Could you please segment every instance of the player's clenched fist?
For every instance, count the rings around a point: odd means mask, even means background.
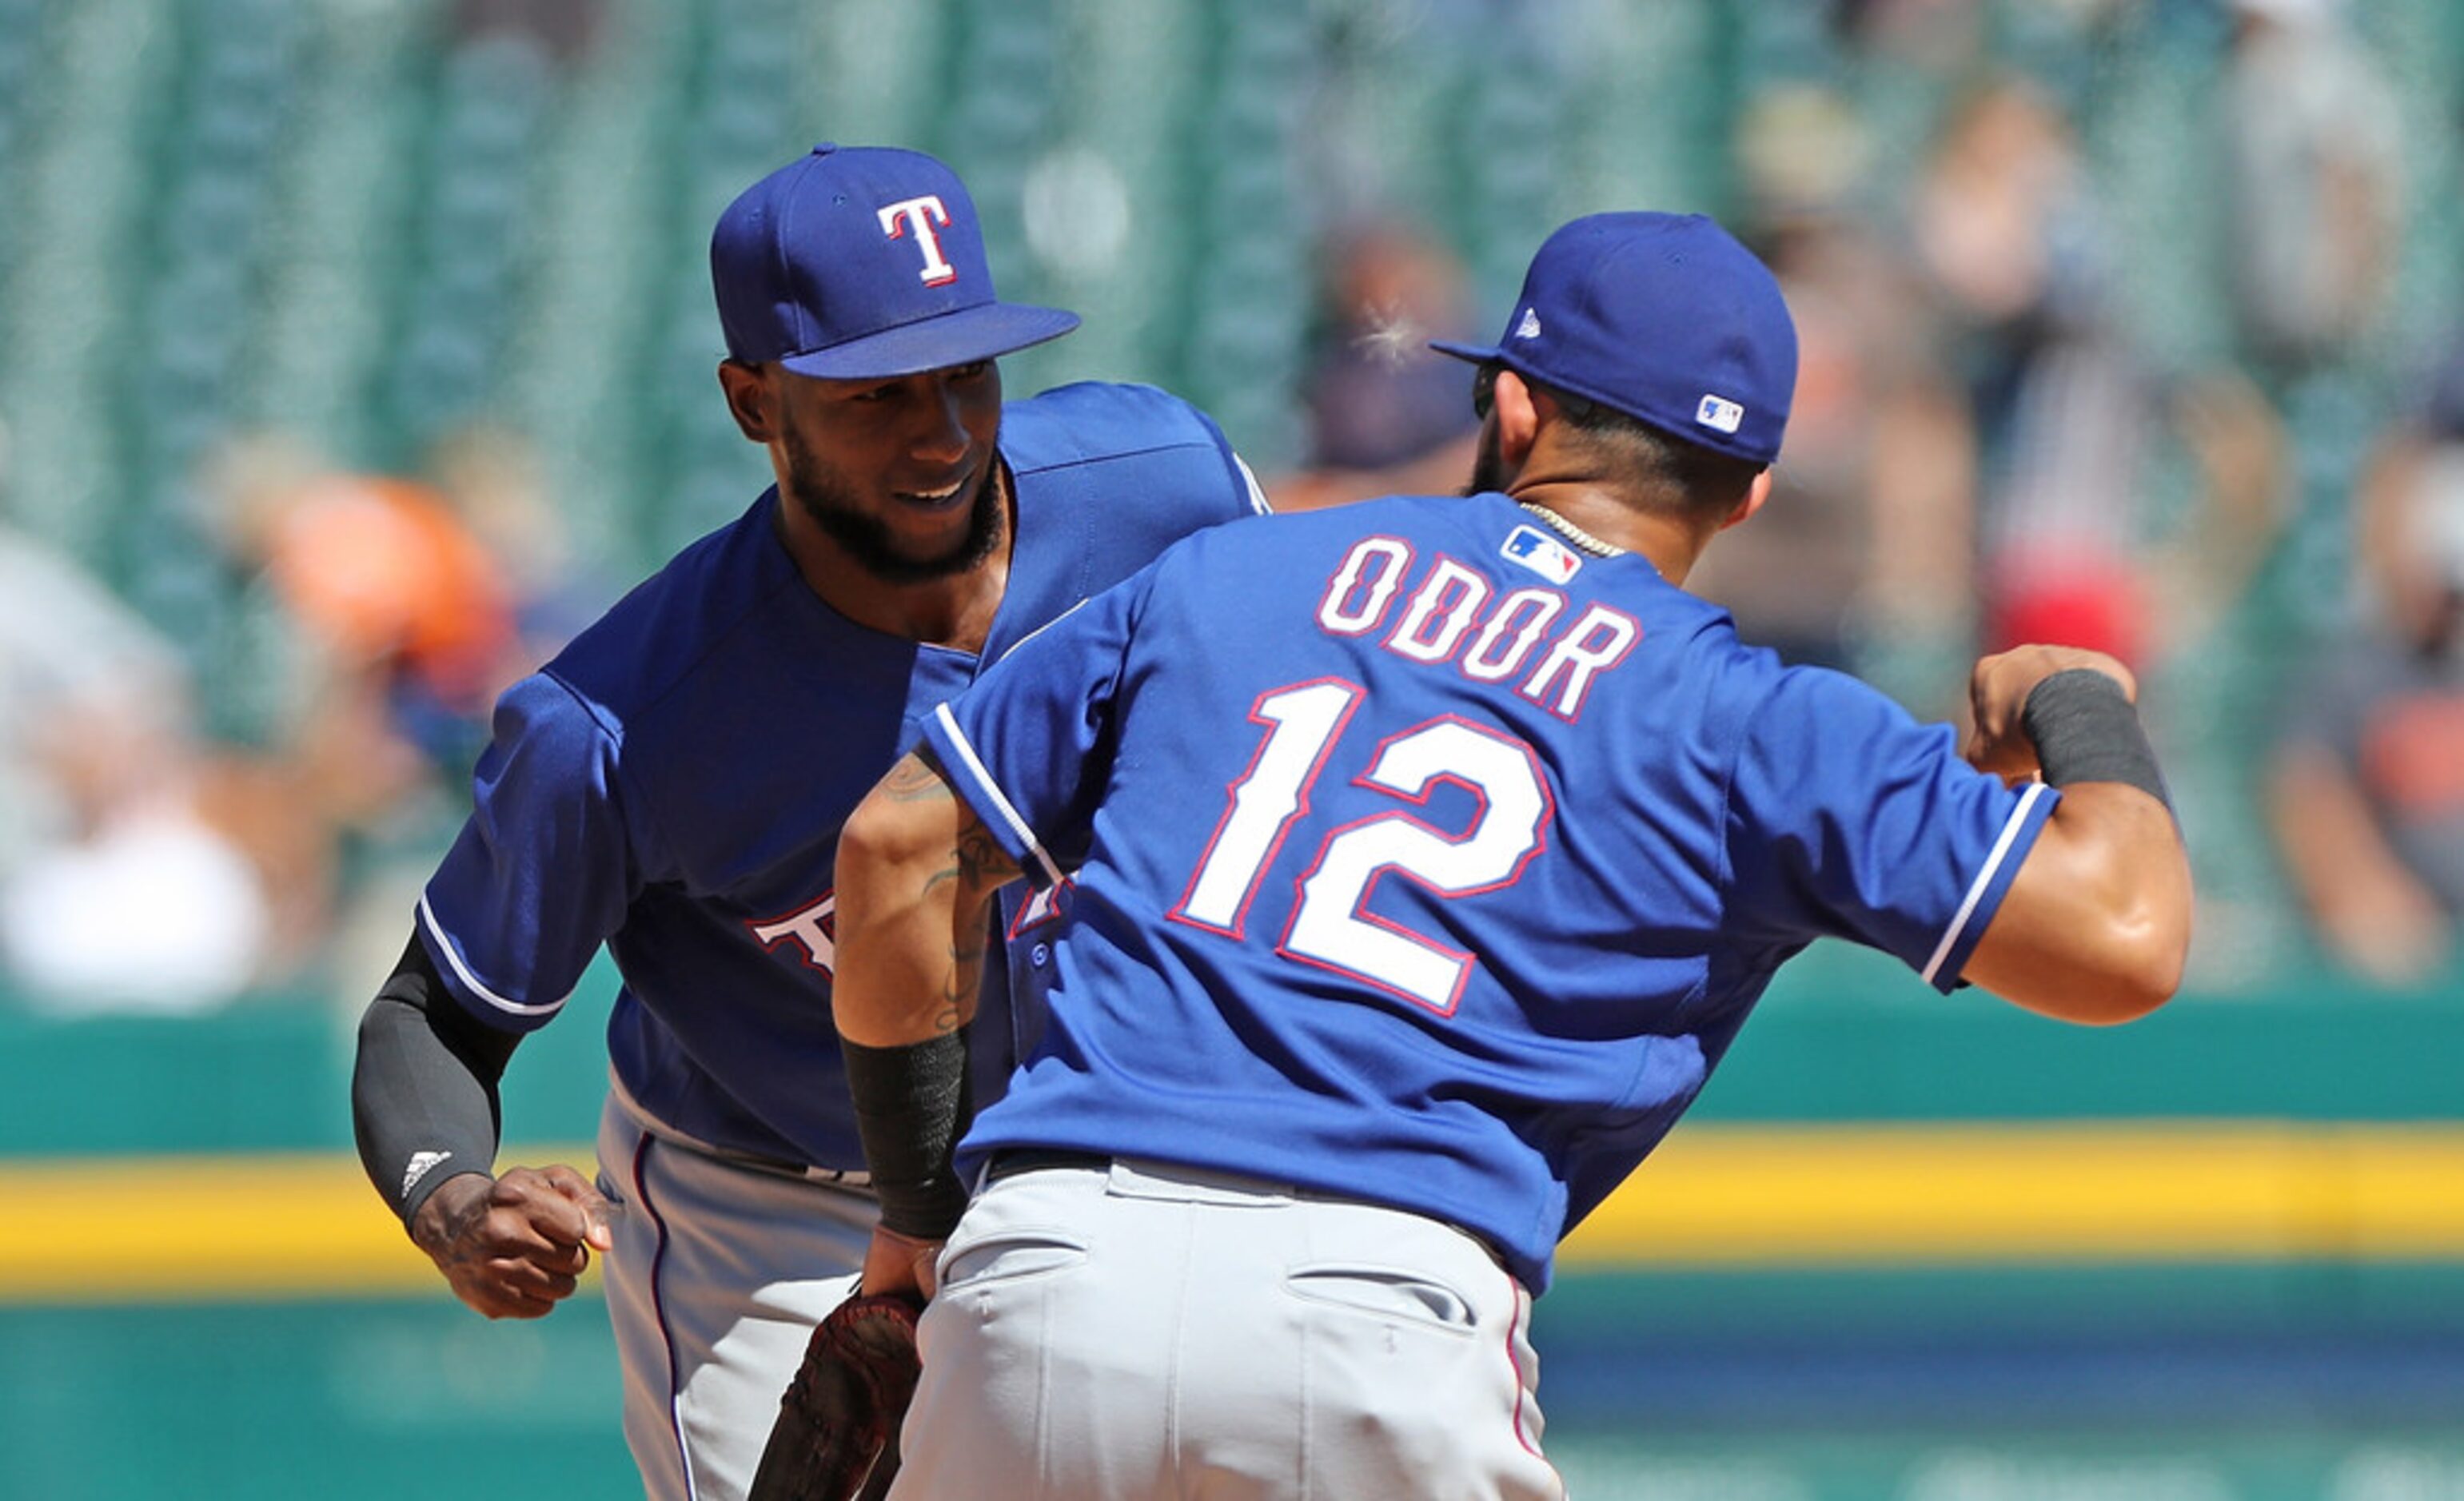
[[[460,1175],[440,1186],[421,1207],[411,1225],[412,1239],[435,1261],[460,1300],[489,1317],[539,1317],[573,1292],[594,1248],[605,1252],[611,1245],[607,1203],[576,1169],[558,1164],[542,1169],[516,1166],[495,1180],[477,1173]]]
[[[1981,659],[1972,671],[1969,690],[1973,728],[1964,757],[1978,769],[2014,782],[2038,775],[2037,747],[2022,724],[2023,711],[2034,688],[2057,672],[2083,668],[2107,675],[2119,685],[2125,699],[2136,703],[2136,677],[2119,660],[2099,651],[2060,645],[2028,644]]]

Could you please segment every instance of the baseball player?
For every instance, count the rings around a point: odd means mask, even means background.
[[[2029,646],[1977,664],[1970,751],[1853,679],[1740,645],[1725,614],[1681,588],[1705,546],[1764,503],[1793,385],[1794,326],[1769,271],[1708,219],[1622,212],[1576,220],[1545,242],[1499,344],[1440,347],[1480,362],[1481,483],[1469,497],[1397,497],[1200,534],[1036,636],[930,717],[923,745],[853,815],[841,840],[838,1028],[882,1214],[866,1291],[932,1290],[896,1497],[1552,1497],[1527,1323],[1558,1240],[1639,1163],[1694,1099],[1779,965],[1825,934],[1887,950],[1944,991],[1965,980],[2059,1019],[2111,1023],[2153,1009],[2179,984],[2191,880],[2124,668],[2099,653]],[[982,903],[1014,874],[1045,887],[1076,871],[1045,1030],[951,1162],[947,1097],[965,1061],[944,997],[966,993]]]
[[[998,301],[970,196],[947,166],[916,152],[825,145],[750,186],[716,222],[711,263],[727,352],[718,380],[743,435],[767,448],[778,480],[739,518],[689,547],[499,703],[471,817],[423,892],[409,946],[362,1021],[353,1102],[361,1154],[373,1182],[463,1301],[492,1317],[545,1315],[599,1251],[625,1380],[624,1426],[651,1498],[740,1496],[812,1326],[849,1288],[875,1218],[831,1028],[834,853],[843,817],[915,737],[920,717],[1040,626],[1144,564],[1171,538],[1265,508],[1249,473],[1203,414],[1152,388],[1082,383],[1004,406],[997,357],[1067,333],[1073,314]],[[499,1076],[520,1037],[556,1018],[603,943],[623,977],[607,1025],[611,1063],[595,1181],[564,1164],[494,1172]],[[1001,958],[977,1012],[990,1092],[999,1088],[1014,1003]],[[1019,911],[1021,992],[1030,987],[1037,912]]]

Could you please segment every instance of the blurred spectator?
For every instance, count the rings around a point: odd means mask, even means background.
[[[427,859],[451,816],[451,790],[482,741],[494,695],[527,662],[515,622],[513,582],[437,487],[338,470],[287,436],[233,434],[207,455],[197,479],[211,534],[225,555],[234,604],[219,634],[195,653],[210,689],[217,744],[200,781],[200,801],[264,874],[275,934],[265,978],[314,982],[349,944],[340,938],[397,849]]]
[[[606,25],[606,0],[454,0],[451,11],[450,30],[458,43],[501,36],[540,47],[561,65],[573,66],[593,50]]]
[[[1977,432],[1980,472],[1976,554],[1984,650],[2033,640],[2093,647],[2144,668],[2157,653],[2201,636],[2243,591],[2281,523],[2283,468],[2274,412],[2249,382],[2228,368],[2168,378],[2150,368],[2118,319],[2099,205],[2067,117],[2027,80],[2001,78],[1979,90],[1954,112],[1918,184],[1915,222],[1922,262],[1962,330],[1962,357]],[[2200,469],[2195,517],[2160,526],[2151,477],[2167,446],[2179,444]]]
[[[2335,357],[2377,321],[2386,309],[2404,229],[2405,153],[2393,82],[2350,32],[2343,0],[2230,0],[2235,22],[2221,104],[2229,199],[2230,286],[2245,349],[2263,367],[2286,375]]]
[[[2381,442],[2355,499],[2356,569],[2366,597],[2364,626],[2326,649],[2290,693],[2268,783],[2270,815],[2296,891],[2331,955],[2359,973],[2389,986],[2418,984],[2451,961],[2455,922],[2464,915],[2464,348],[2435,383],[2426,413],[2396,427]]]
[[[624,586],[576,555],[565,512],[553,503],[535,446],[522,435],[499,426],[475,424],[450,432],[435,445],[423,468],[436,489],[503,576],[512,613],[512,634],[489,678],[486,699],[544,663],[612,602]]]
[[[16,533],[0,529],[0,960],[12,994],[54,1011],[197,1012],[220,1006],[281,967],[287,914],[279,909],[278,876],[228,820],[236,774],[198,737],[185,665],[178,650],[71,558]]]
[[[1412,491],[1446,493],[1461,489],[1470,472],[1477,424],[1471,409],[1469,382],[1460,363],[1427,349],[1429,338],[1471,337],[1472,315],[1462,266],[1442,244],[1397,219],[1370,219],[1331,235],[1320,301],[1318,345],[1305,381],[1311,446],[1302,472],[1274,480],[1267,486],[1278,510],[1306,510],[1383,493]]]
[[[234,441],[213,459],[207,481],[222,543],[286,640],[254,668],[289,679],[257,738],[268,751],[293,759],[311,796],[339,828],[380,831],[396,812],[465,770],[495,694],[527,662],[517,628],[514,586],[505,570],[437,488],[413,481],[336,470],[284,438],[256,436]]]
[[[1801,352],[1790,430],[1765,516],[1776,524],[1733,530],[1699,565],[1688,585],[1731,610],[1743,637],[1795,662],[1856,669],[1886,686],[1925,693],[1955,678],[1972,629],[1974,440],[1963,393],[1943,359],[1944,331],[1910,265],[1853,212],[1867,163],[1857,120],[1832,94],[1795,87],[1766,94],[1742,120],[1739,153],[1758,240],[1795,314]]]
[[[219,1008],[268,975],[276,937],[272,897],[247,848],[209,815],[209,763],[187,735],[179,698],[148,700],[116,692],[58,705],[39,725],[37,764],[48,773],[60,823],[50,838],[26,850],[0,886],[0,951],[26,998],[44,1009],[83,1012],[112,1011],[194,1012]]]

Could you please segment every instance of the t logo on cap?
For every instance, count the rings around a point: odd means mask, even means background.
[[[713,285],[729,358],[746,364],[776,362],[796,375],[820,379],[876,380],[974,364],[1067,334],[1079,320],[1067,311],[1001,301],[995,294],[977,210],[963,184],[947,165],[922,153],[887,147],[843,147],[826,142],[751,185],[721,213],[710,242]]]
[[[935,224],[949,225],[950,216],[939,196],[930,194],[896,202],[879,210],[878,218],[883,230],[893,241],[904,237],[911,226],[924,252],[924,266],[918,276],[929,287],[955,282],[958,272],[943,257]]]

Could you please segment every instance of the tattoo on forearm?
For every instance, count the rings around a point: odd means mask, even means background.
[[[928,757],[919,752],[902,758],[881,784],[881,794],[903,803],[957,802],[957,823],[951,862],[924,877],[920,890],[930,900],[950,899],[955,916],[949,960],[932,1023],[937,1033],[955,1033],[968,1018],[979,985],[990,939],[991,925],[984,912],[991,891],[1021,875],[1020,870],[971,806],[957,797],[949,782]]]

